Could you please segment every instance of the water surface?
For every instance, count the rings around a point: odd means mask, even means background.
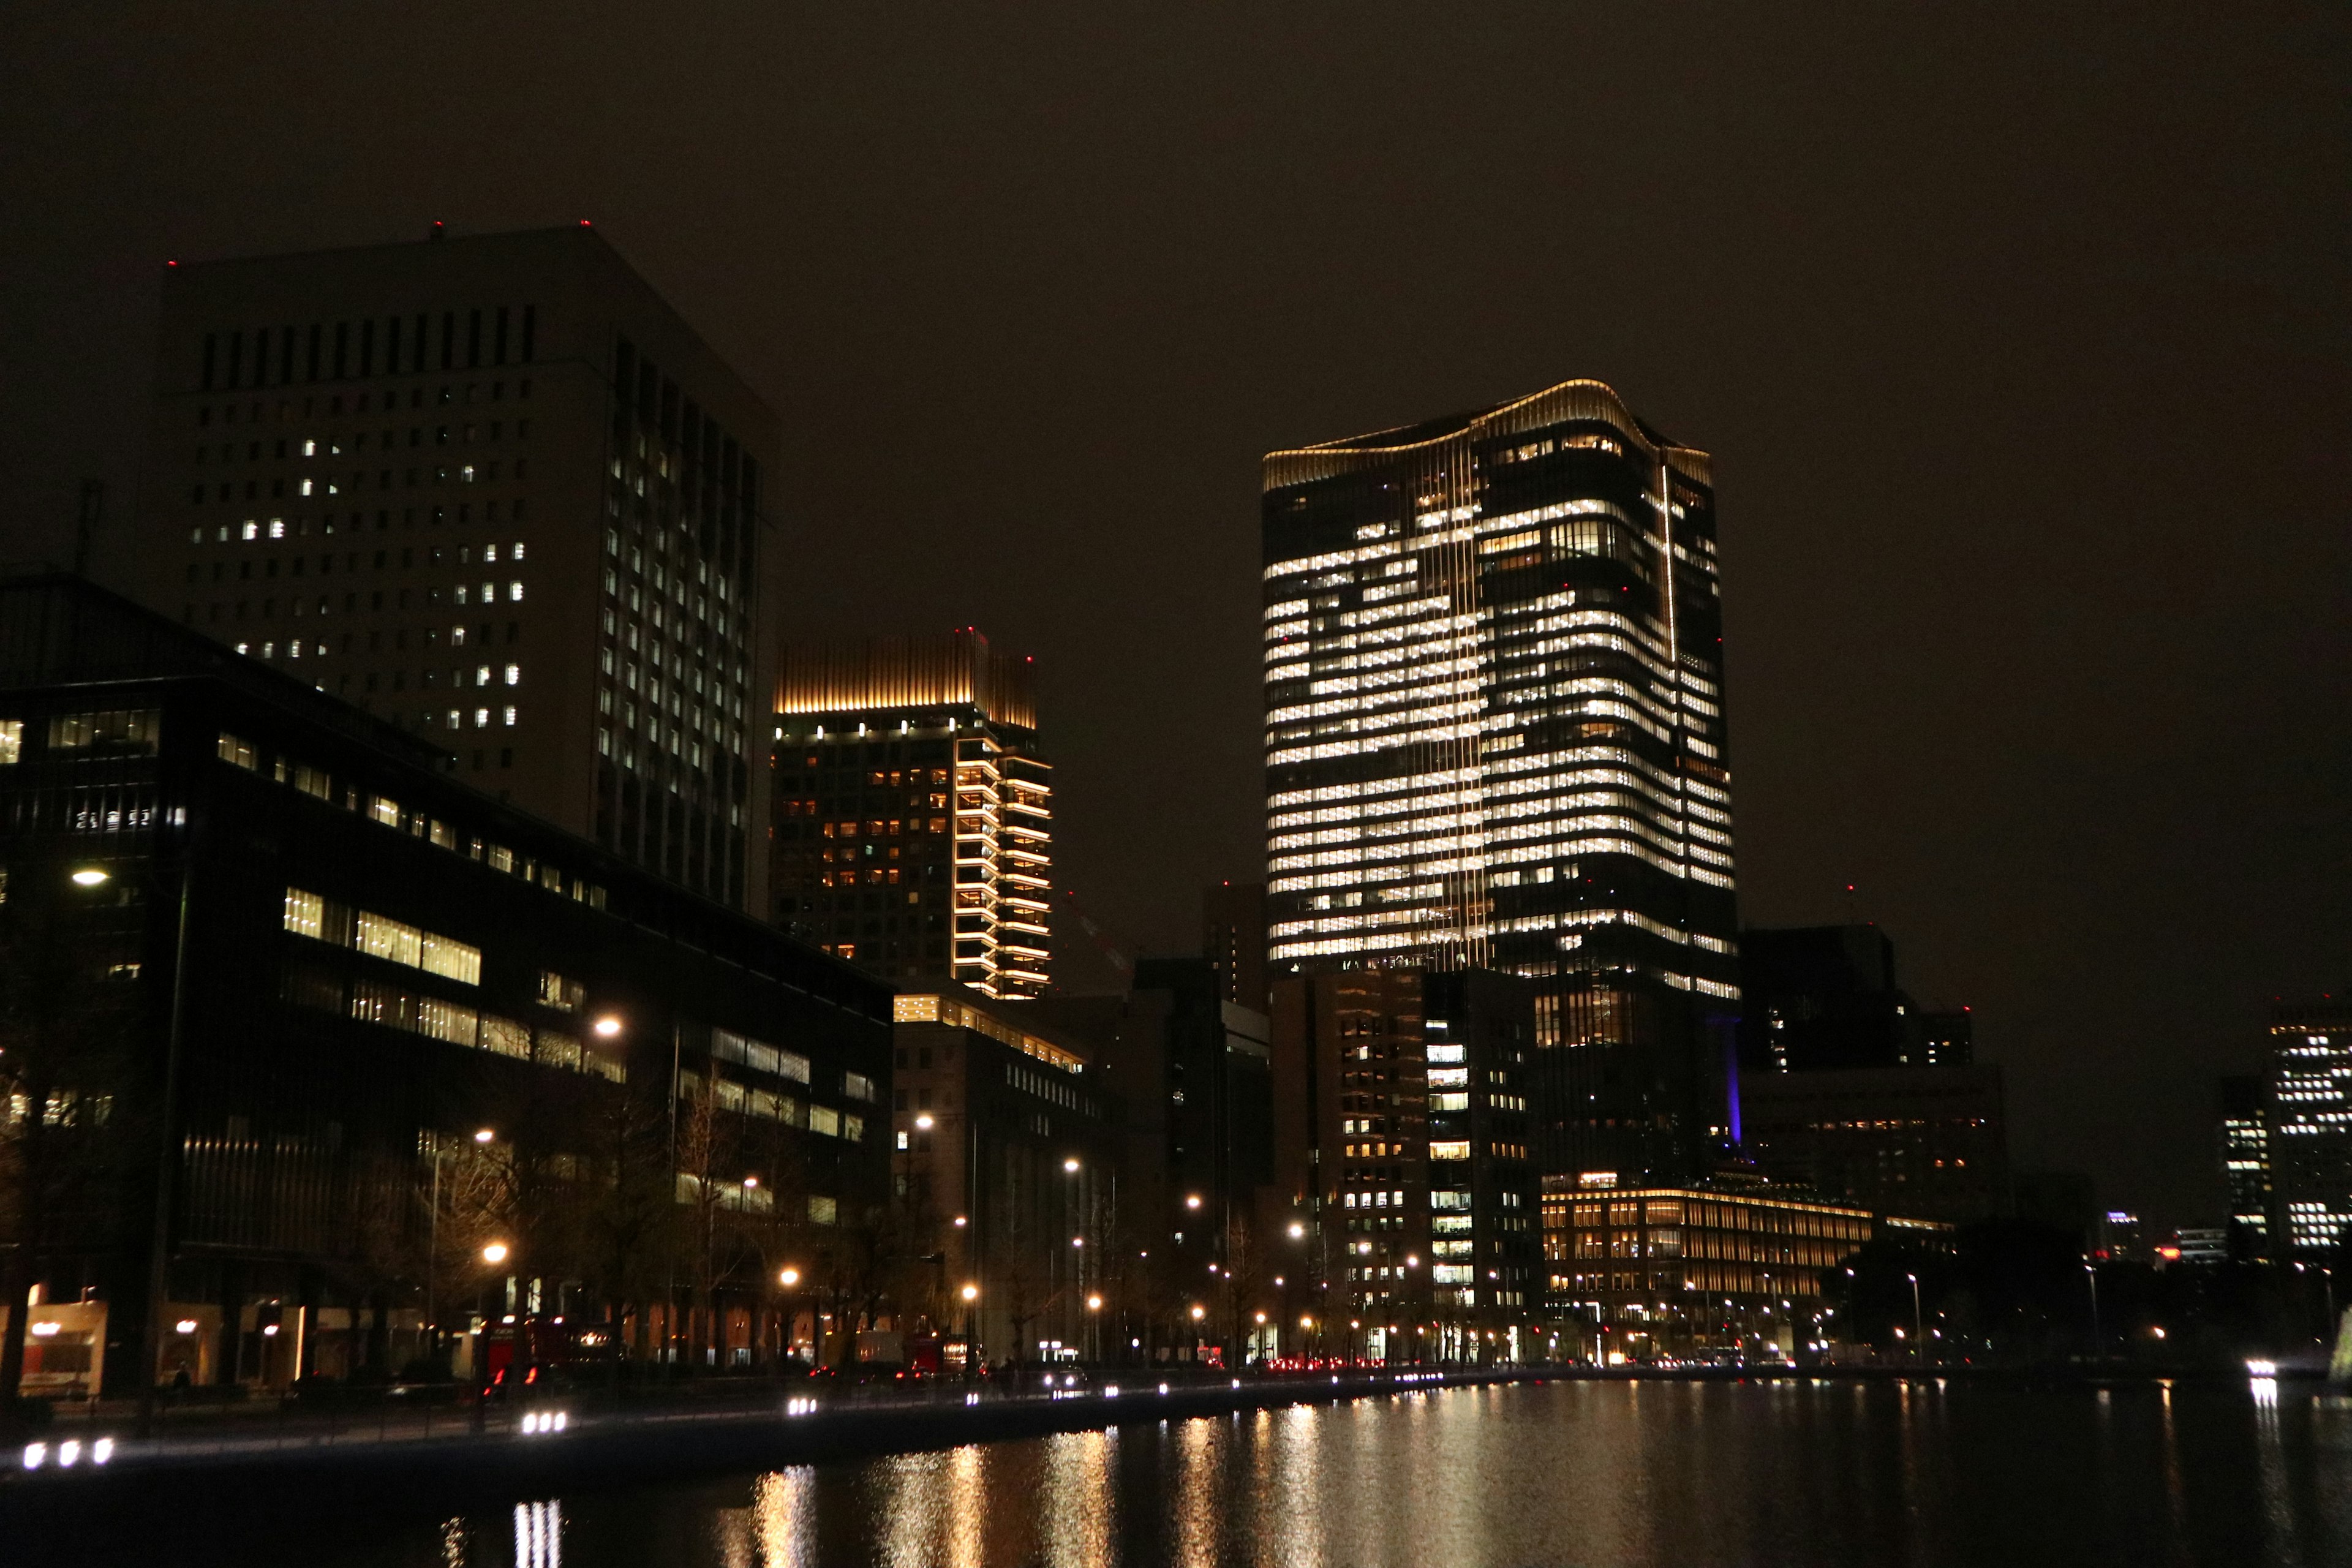
[[[1551,1383],[1453,1390],[1127,1427],[730,1479],[689,1487],[528,1499],[439,1519],[424,1499],[412,1517],[342,1531],[322,1522],[303,1560],[320,1568],[1219,1568],[1281,1564],[1416,1568],[1709,1568],[1717,1564],[2324,1564],[2352,1562],[2352,1403],[2296,1389],[2262,1400],[2244,1383],[2042,1391],[1981,1384]]]

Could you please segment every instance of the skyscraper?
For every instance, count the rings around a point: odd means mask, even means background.
[[[2272,1220],[2267,1229],[2274,1260],[2329,1251],[2352,1237],[2352,1005],[2326,999],[2274,1005],[2273,1012],[2267,1105],[2269,1115],[2266,1143],[2272,1181]]]
[[[2225,1075],[2219,1080],[2220,1102],[2219,1152],[2228,1202],[2228,1246],[2231,1257],[2254,1260],[2269,1259],[2273,1186],[2269,1136],[2268,1086],[2261,1074]]]
[[[766,738],[757,708],[772,565],[763,491],[779,438],[775,419],[757,396],[595,232],[585,226],[173,266],[167,279],[135,590],[164,614],[430,741],[467,780],[703,894],[761,909],[765,869],[748,852],[765,815]]]
[[[1050,765],[1039,755],[1030,660],[992,652],[984,636],[969,628],[929,638],[890,637],[786,647],[776,697],[773,865],[775,918],[798,924],[827,950],[888,978],[950,978],[992,997],[1037,996],[1047,989],[1052,826]]]
[[[1537,986],[1536,1147],[1545,1171],[1685,1174],[1706,1163],[1719,1100],[1719,1031],[1738,999],[1734,886],[1713,496],[1707,457],[1662,437],[1601,383],[1576,381],[1485,410],[1265,457],[1264,521],[1270,961],[1276,973],[1328,966],[1487,967],[1533,977]]]

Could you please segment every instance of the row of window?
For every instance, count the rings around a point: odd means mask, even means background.
[[[863,1116],[810,1101],[791,1094],[749,1086],[713,1072],[708,1079],[689,1069],[679,1072],[679,1099],[683,1101],[698,1100],[707,1090],[717,1109],[739,1115],[773,1121],[818,1134],[862,1142],[866,1123]]]
[[[379,824],[407,833],[509,875],[512,875],[602,910],[606,905],[605,889],[583,878],[567,875],[561,868],[476,837],[461,837],[451,823],[403,808],[394,798],[346,784],[338,788],[327,772],[279,755],[270,761],[269,777],[312,797],[363,815]],[[216,753],[222,762],[255,773],[263,772],[263,753],[251,742],[224,731],[216,741]]]
[[[161,714],[152,709],[53,715],[47,723],[47,746],[49,752],[97,751],[125,753],[153,753],[160,735]],[[24,721],[20,720],[0,721],[0,766],[16,764],[23,756]]]
[[[295,966],[287,972],[284,998],[289,1005],[331,1013],[448,1043],[620,1083],[625,1081],[625,1068],[620,1061],[583,1047],[577,1038],[559,1030],[534,1027],[521,1021],[488,1014],[446,999],[413,994],[377,980],[359,979],[346,988],[340,977]]]
[[[381,339],[376,318],[308,325],[242,330],[207,332],[204,342],[201,391],[289,385],[299,378],[310,383],[404,374],[422,374],[434,356],[434,321],[430,311],[414,315],[394,314],[383,319]],[[437,370],[508,364],[511,345],[518,363],[528,364],[535,358],[536,306],[527,304],[518,312],[508,305],[440,313]]]
[[[331,436],[322,441],[317,437],[301,438],[297,449],[291,438],[277,438],[272,454],[275,459],[335,458],[344,455],[344,442]],[[199,444],[194,461],[205,464],[210,455],[226,463],[239,460],[236,442],[222,442],[216,449]],[[493,442],[502,439],[504,421],[491,421],[483,429],[483,440]],[[452,427],[444,424],[434,428],[433,445],[445,446],[452,443]],[[247,441],[244,461],[262,461],[264,442]],[[465,423],[455,438],[463,445],[475,442],[478,426]],[[379,445],[385,450],[394,449],[399,445],[395,429],[384,428]],[[350,447],[355,452],[366,449],[370,433],[361,429],[351,437]],[[407,447],[415,448],[425,443],[425,426],[411,426]],[[527,418],[515,421],[515,437],[520,440],[530,437],[530,422]]]

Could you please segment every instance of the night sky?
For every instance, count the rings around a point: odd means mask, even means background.
[[[1876,919],[1921,997],[1974,1006],[1982,1055],[2007,1067],[2017,1163],[2091,1169],[2102,1197],[2166,1223],[2217,1220],[2211,1076],[2255,1063],[2270,997],[2350,988],[2346,484],[2352,27],[2336,6],[1220,5],[641,5],[530,3],[13,5],[0,73],[0,557],[65,556],[78,478],[106,478],[116,525],[99,542],[101,577],[124,565],[163,261],[593,219],[782,416],[792,623],[808,634],[980,627],[1041,666],[1045,733],[1061,767],[1062,879],[1109,923],[1159,952],[1192,948],[1201,881],[1261,866],[1256,458],[1266,449],[1404,423],[1591,375],[1677,439],[1717,455],[1743,916],[1751,924]]]

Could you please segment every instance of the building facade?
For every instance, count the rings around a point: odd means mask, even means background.
[[[30,1172],[13,1259],[50,1299],[104,1303],[107,1380],[119,1389],[177,1366],[226,1384],[394,1368],[509,1312],[605,1322],[642,1355],[751,1352],[742,1325],[772,1308],[757,1248],[809,1246],[880,1209],[887,1194],[889,992],[868,976],[451,776],[437,744],[77,579],[0,584],[0,950],[17,981],[6,988],[9,1093],[49,1111],[7,1124],[12,1170]],[[698,1234],[694,1267],[593,1240],[625,1202],[650,1235]],[[166,1268],[151,1293],[148,1264],[160,1205]],[[671,1300],[695,1302],[703,1338],[681,1328]],[[504,1267],[486,1268],[481,1246],[505,1247]]]
[[[1822,1311],[1822,1280],[1889,1223],[1862,1210],[1759,1188],[1698,1186],[1617,1188],[1560,1177],[1546,1177],[1542,1197],[1543,1239],[1554,1309],[1580,1332],[1580,1354],[1603,1363],[1699,1354],[1790,1357],[1831,1337]],[[1931,1234],[1940,1227],[1897,1221],[1906,1228]]]
[[[1034,1017],[1030,1008],[950,987],[935,993],[901,993],[895,1000],[895,1187],[918,1248],[939,1251],[939,1321],[963,1324],[977,1336],[979,1356],[1024,1363],[1098,1355],[1106,1350],[1103,1324],[1126,1320],[1114,1284],[1124,1149],[1121,1109],[1074,1042]]]
[[[1225,1000],[1262,1013],[1269,1006],[1270,987],[1267,960],[1265,889],[1264,882],[1235,883],[1223,880],[1204,889],[1202,902],[1202,953],[1215,967]]]
[[[2228,1207],[2227,1238],[2230,1257],[2243,1260],[2266,1261],[2272,1257],[2270,1226],[2273,1195],[2270,1157],[2267,1086],[2262,1074],[2227,1075],[2220,1080],[2219,1157]]]
[[[1572,382],[1474,414],[1270,455],[1263,462],[1269,960],[1276,974],[1351,964],[1492,969],[1529,977],[1538,994],[1534,1142],[1547,1170],[1677,1173],[1706,1163],[1718,1132],[1723,1028],[1738,1001],[1733,862],[1713,494],[1706,455],[1666,440],[1598,382]]]
[[[1749,930],[1741,932],[1739,963],[1742,1001],[1739,1037],[1741,1064],[1747,1074],[1918,1067],[1968,1067],[1973,1062],[1972,1019],[1968,1010],[1921,1008],[1897,984],[1895,946],[1875,923]]]
[[[1367,1353],[1391,1360],[1454,1352],[1464,1334],[1496,1331],[1522,1354],[1541,1308],[1542,1275],[1527,1087],[1535,1063],[1536,992],[1529,981],[1492,972],[1378,969],[1326,972],[1276,981],[1275,988],[1276,1172],[1279,1193],[1303,1226],[1310,1256],[1319,1263],[1325,1321],[1355,1324]]]
[[[131,587],[162,613],[431,742],[475,784],[689,889],[740,908],[763,909],[765,867],[750,850],[766,818],[763,713],[775,562],[767,498],[780,436],[762,402],[593,230],[585,226],[173,266],[165,281],[155,406]]]
[[[1740,1087],[1744,1152],[1774,1181],[1806,1186],[1824,1199],[1882,1215],[1903,1215],[1958,1223],[1991,1218],[2009,1211],[2010,1189],[2003,1079],[2000,1068],[1988,1066],[1764,1073],[1743,1077]]]
[[[991,997],[1041,996],[1050,984],[1052,772],[1039,751],[1030,660],[994,653],[979,632],[968,629],[940,637],[788,646],[775,697],[773,913],[832,952],[888,979],[946,978]]]
[[[2352,1005],[2326,1000],[2277,1005],[2273,1012],[2267,1101],[2270,1116],[2267,1138],[2273,1188],[2270,1235],[2274,1256],[2283,1258],[2329,1251],[2352,1236]]]

